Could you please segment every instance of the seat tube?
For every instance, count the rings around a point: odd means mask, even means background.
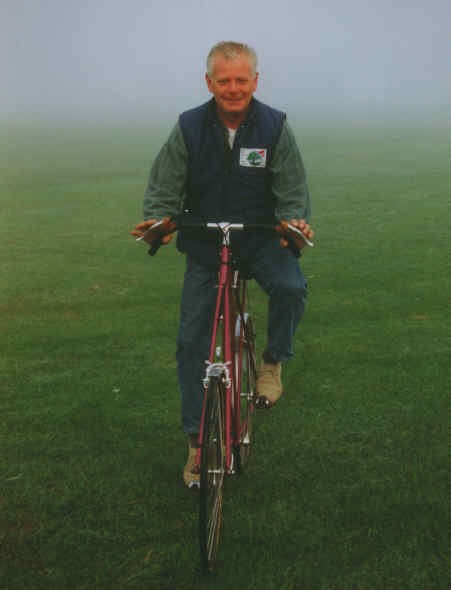
[[[226,453],[226,469],[230,471],[232,464],[232,414],[231,410],[232,406],[233,384],[234,377],[233,372],[232,344],[231,325],[231,289],[232,273],[230,263],[230,251],[228,246],[223,244],[221,252],[220,285],[223,285],[224,291],[223,295],[224,299],[223,312],[224,316],[223,331],[223,340],[224,362],[229,369],[230,379],[225,394],[225,431]]]
[[[239,286],[235,286],[236,292],[236,299],[234,302],[235,308],[232,320],[233,353],[233,372],[234,388],[232,394],[234,397],[234,434],[235,438],[233,442],[238,445],[240,443],[241,429],[241,409],[242,373],[241,369],[243,350],[244,324],[242,291]],[[240,329],[239,335],[236,332],[236,321],[239,316],[240,320],[239,323]],[[241,287],[244,287],[245,282],[243,280]],[[238,343],[236,340],[238,337]]]

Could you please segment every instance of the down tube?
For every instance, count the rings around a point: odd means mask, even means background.
[[[234,437],[235,435],[234,445],[240,445],[243,426],[241,420],[241,399],[243,368],[243,356],[244,342],[246,337],[245,318],[244,311],[246,304],[246,281],[242,280],[235,295],[235,300],[236,314],[233,328],[234,360],[233,374],[234,378],[234,414],[233,418],[234,422]],[[237,334],[236,329],[237,323],[239,326],[239,334]]]

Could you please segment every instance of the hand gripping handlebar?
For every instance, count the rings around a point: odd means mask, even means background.
[[[158,251],[163,242],[163,238],[181,228],[215,229],[227,233],[233,230],[259,229],[274,230],[286,239],[289,247],[295,255],[299,255],[300,250],[306,245],[311,247],[315,246],[303,233],[300,229],[287,222],[283,221],[276,225],[266,224],[244,224],[228,222],[207,222],[195,221],[186,217],[181,216],[171,218],[167,217],[153,224],[137,241],[144,240],[150,247],[147,254],[154,256]]]

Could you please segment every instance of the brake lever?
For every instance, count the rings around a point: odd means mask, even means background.
[[[301,237],[305,243],[307,245],[310,247],[314,247],[314,243],[306,237],[302,231],[298,228],[289,223],[288,222],[287,227],[290,230]]]
[[[170,219],[166,218],[155,223],[147,229],[145,233],[141,236],[135,239],[138,241],[144,241],[151,246],[148,251],[149,256],[153,256],[156,254],[163,243],[163,237],[172,232],[162,231],[154,231],[160,226],[166,226],[172,223]],[[171,230],[175,229],[175,224],[171,229]],[[152,237],[156,233],[157,234],[152,240]]]

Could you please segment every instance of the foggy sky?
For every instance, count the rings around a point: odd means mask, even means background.
[[[127,113],[151,113],[161,118],[196,105],[209,97],[204,80],[205,58],[211,46],[219,40],[243,40],[255,47],[259,56],[260,83],[257,96],[276,107],[303,109],[353,108],[365,105],[378,108],[394,105],[442,106],[451,104],[451,39],[449,31],[451,12],[451,0],[263,0],[257,1],[177,0],[0,0],[0,71],[1,77],[0,114],[4,117],[26,118],[53,115],[81,116],[89,112],[123,116]]]

